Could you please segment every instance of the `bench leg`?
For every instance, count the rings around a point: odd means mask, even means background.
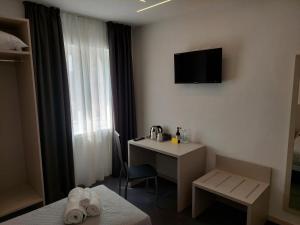
[[[215,198],[214,197],[212,194],[206,191],[193,186],[193,190],[192,205],[192,217],[195,218],[200,215],[203,211],[213,204]]]
[[[247,225],[264,225],[266,221],[268,216],[269,196],[269,189],[268,189],[262,194],[261,194],[259,198],[250,206],[248,206],[247,213]]]

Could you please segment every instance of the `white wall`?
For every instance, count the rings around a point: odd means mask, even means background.
[[[294,0],[254,0],[250,1],[232,0],[204,1],[203,6],[188,15],[134,29],[133,35],[134,65],[134,74],[137,106],[138,128],[140,136],[148,132],[150,126],[160,124],[168,128],[174,133],[178,125],[189,129],[193,141],[203,142],[208,148],[210,152],[209,162],[212,162],[213,152],[239,159],[250,161],[273,167],[270,215],[296,224],[300,224],[300,218],[286,212],[282,209],[285,178],[289,123],[295,55],[300,53],[300,1]],[[173,57],[174,53],[222,46],[224,66],[223,70],[224,80],[223,84],[186,84],[174,85]]]
[[[24,16],[24,8],[23,4],[21,0],[0,0],[0,16],[3,17],[16,17],[23,18]]]

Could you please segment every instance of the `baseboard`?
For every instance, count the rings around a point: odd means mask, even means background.
[[[295,225],[297,224],[292,224],[290,223],[275,217],[271,216],[269,216],[268,219],[269,221],[280,225]]]

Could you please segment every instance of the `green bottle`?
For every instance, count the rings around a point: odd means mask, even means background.
[[[178,127],[177,128],[176,137],[178,141],[179,144],[180,142],[180,131],[178,131],[182,128]]]

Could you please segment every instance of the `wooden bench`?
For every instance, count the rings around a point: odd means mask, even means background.
[[[246,207],[247,211],[247,225],[263,225],[267,219],[268,211],[271,174],[271,168],[254,164],[217,155],[216,158],[216,168],[193,182],[193,195],[192,216],[195,218],[214,202],[217,195]]]

